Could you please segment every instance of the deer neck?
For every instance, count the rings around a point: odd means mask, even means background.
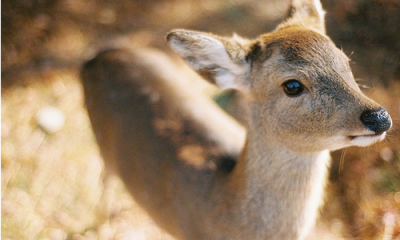
[[[246,206],[250,218],[258,218],[258,221],[265,223],[264,234],[276,237],[271,239],[304,239],[307,234],[314,224],[317,216],[318,208],[322,202],[322,196],[330,157],[328,151],[301,153],[297,153],[273,143],[264,136],[260,136],[260,132],[250,127],[248,133],[247,143],[235,170],[234,178],[242,182],[235,186],[241,186],[239,197],[243,196],[245,199],[240,200],[241,204]]]

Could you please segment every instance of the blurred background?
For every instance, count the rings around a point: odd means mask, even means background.
[[[79,81],[79,70],[84,61],[88,60],[105,47],[128,44],[133,47],[151,46],[172,54],[164,39],[167,32],[174,28],[186,28],[228,35],[235,33],[250,38],[271,30],[284,18],[289,6],[289,0],[102,0],[2,0],[1,17],[1,76],[1,147],[2,239],[173,239],[155,225],[125,191],[124,186],[117,177],[103,182],[103,166],[84,105],[81,85]],[[345,239],[400,239],[400,0],[322,0],[326,13],[327,32],[332,39],[352,60],[352,67],[355,77],[365,93],[388,109],[394,121],[394,126],[385,141],[368,148],[352,148],[334,152],[328,191],[316,234],[332,233]]]

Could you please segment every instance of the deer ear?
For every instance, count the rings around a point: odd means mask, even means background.
[[[320,0],[292,0],[292,2],[285,22],[284,22],[278,26],[278,29],[286,27],[292,25],[301,25],[305,27],[309,28],[325,33],[325,25],[324,18],[325,12],[322,7]]]
[[[205,33],[185,30],[175,30],[167,35],[167,40],[170,45],[192,68],[209,81],[217,85],[223,89],[234,88],[239,89],[247,86],[246,77],[250,69],[250,65],[247,60],[247,40],[235,36],[232,38],[226,38]]]

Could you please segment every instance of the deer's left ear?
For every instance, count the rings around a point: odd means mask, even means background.
[[[292,25],[300,25],[320,32],[325,33],[325,25],[324,18],[325,12],[322,7],[320,0],[292,0],[291,6],[287,17],[285,22],[279,25],[277,29],[283,28]]]
[[[246,81],[250,66],[246,58],[248,51],[250,41],[235,36],[231,38],[222,37],[201,32],[180,29],[178,30],[174,30],[167,35],[167,40],[173,50],[181,56],[192,68],[209,81],[224,89],[232,88],[237,89],[243,88],[247,85]]]

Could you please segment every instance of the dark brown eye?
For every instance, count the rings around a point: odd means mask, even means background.
[[[282,84],[283,89],[286,94],[290,97],[294,97],[299,95],[300,94],[304,91],[304,86],[298,81],[294,79],[290,79]]]

